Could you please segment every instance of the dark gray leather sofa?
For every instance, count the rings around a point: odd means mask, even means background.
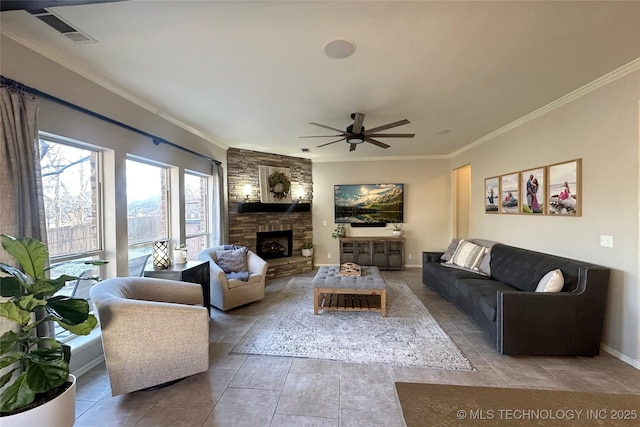
[[[509,355],[590,356],[599,355],[604,318],[610,270],[593,264],[496,243],[490,253],[490,276],[485,276],[469,271],[441,266],[442,252],[423,252],[422,280],[424,284],[456,305],[474,320],[494,344],[499,353]],[[565,282],[562,291],[557,293],[535,293],[538,282],[548,272],[558,268],[562,271]]]

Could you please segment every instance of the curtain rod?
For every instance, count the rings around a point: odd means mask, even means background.
[[[144,131],[85,108],[56,97],[52,95],[45,93],[16,81],[0,75],[0,84],[35,96],[40,97],[96,118],[144,136],[150,138],[155,145],[166,144],[194,155],[208,160],[220,166],[221,162],[211,157],[199,153]]]

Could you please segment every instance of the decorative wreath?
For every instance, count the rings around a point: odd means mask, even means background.
[[[273,194],[276,199],[282,199],[286,197],[289,193],[291,185],[290,181],[285,174],[280,172],[276,171],[269,176],[269,191]]]

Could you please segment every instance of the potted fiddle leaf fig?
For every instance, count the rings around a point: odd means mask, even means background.
[[[3,274],[0,278],[0,317],[7,318],[11,327],[0,336],[0,366],[3,370],[0,379],[0,424],[4,427],[16,420],[22,425],[67,425],[40,418],[48,415],[39,415],[33,420],[34,414],[40,409],[52,405],[51,397],[64,392],[70,379],[75,387],[75,378],[69,373],[70,347],[51,337],[41,337],[36,335],[36,328],[45,322],[53,321],[63,328],[77,335],[88,335],[98,323],[96,317],[89,313],[89,304],[85,299],[55,295],[68,281],[79,280],[76,276],[64,275],[54,279],[47,277],[48,251],[43,243],[33,238],[16,238],[3,234],[0,238],[3,249],[20,263],[22,270],[0,262],[0,270]],[[107,261],[88,261],[84,264],[101,265]],[[71,425],[74,419],[74,407],[70,407]],[[75,388],[72,401],[75,406]]]

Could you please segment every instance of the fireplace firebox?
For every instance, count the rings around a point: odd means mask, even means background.
[[[257,232],[256,239],[257,239],[256,243],[257,254],[264,259],[270,259],[288,257],[292,256],[293,236],[293,230],[282,230],[284,231],[261,232]]]

